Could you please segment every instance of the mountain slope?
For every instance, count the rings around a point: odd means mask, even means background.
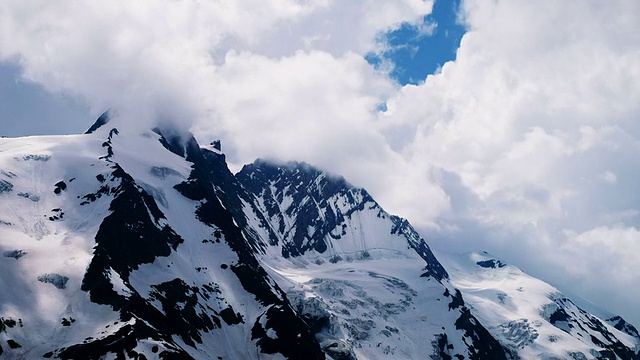
[[[352,187],[343,178],[333,177],[303,163],[277,165],[259,160],[242,168],[236,177],[248,194],[245,209],[250,226],[256,231],[265,248],[262,261],[301,312],[314,324],[323,349],[330,352],[336,347],[347,358],[382,358],[386,356],[410,359],[429,353],[436,358],[458,357],[476,359],[505,358],[502,348],[468,310],[461,295],[448,281],[448,275],[426,244],[406,220],[387,214],[365,190]]]
[[[0,287],[0,355],[4,358],[100,359],[104,358],[223,359],[380,359],[384,358],[489,359],[565,356],[574,350],[588,358],[637,356],[637,330],[623,320],[612,316],[607,323],[577,308],[565,297],[536,296],[534,306],[543,307],[552,328],[562,332],[564,324],[587,329],[563,333],[568,340],[553,347],[547,342],[520,348],[501,329],[503,323],[537,315],[521,307],[501,316],[503,309],[479,306],[483,299],[461,280],[467,277],[453,262],[451,276],[407,220],[387,214],[366,191],[303,163],[275,164],[259,160],[234,175],[229,170],[218,146],[200,146],[190,134],[164,128],[138,133],[119,128],[107,112],[83,135],[0,139]],[[583,336],[594,336],[591,342],[577,341]],[[576,322],[567,320],[560,308]]]
[[[3,253],[1,285],[7,290],[0,295],[2,326],[0,334],[3,356],[20,357],[98,358],[111,354],[121,357],[206,358],[256,358],[278,353],[289,358],[325,358],[306,325],[294,312],[283,293],[257,262],[231,215],[220,202],[207,177],[209,170],[198,165],[200,150],[193,139],[173,144],[182,148],[183,154],[178,156],[162,135],[150,131],[142,135],[121,133],[117,129],[103,126],[89,134],[77,136],[1,139],[0,167],[7,190],[2,192],[0,238]]]
[[[640,359],[638,353],[640,340],[636,329],[619,317],[601,318],[584,310],[551,285],[527,275],[516,267],[496,259],[485,252],[460,255],[445,255],[441,256],[451,273],[453,284],[460,289],[463,295],[472,308],[472,312],[506,348],[525,359],[544,357],[583,359],[597,358],[608,359]]]
[[[263,262],[292,298],[298,298],[298,310],[324,320],[325,328],[317,335],[322,344],[341,343],[355,355],[364,358],[380,358],[390,354],[397,358],[414,358],[423,351],[426,339],[436,348],[448,348],[448,352],[433,352],[435,358],[453,356],[496,358],[500,356],[485,348],[481,354],[457,352],[466,345],[487,344],[497,338],[509,358],[637,359],[640,347],[637,330],[618,316],[598,317],[580,308],[554,288],[523,273],[518,269],[486,256],[473,255],[474,262],[447,259],[447,267],[454,271],[453,279],[406,220],[385,213],[365,190],[352,187],[343,178],[331,176],[303,163],[273,164],[259,160],[242,169],[236,176],[250,195],[247,216],[263,241]],[[429,324],[455,324],[455,330],[463,329],[463,318],[468,324],[480,324],[475,330],[476,342],[446,326],[429,328]],[[462,339],[462,347],[449,342]],[[424,307],[430,309],[425,317]]]

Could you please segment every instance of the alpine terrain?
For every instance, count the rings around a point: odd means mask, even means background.
[[[470,359],[640,359],[640,336],[632,324],[603,310],[585,310],[551,286],[486,253],[444,255],[442,264],[407,220],[386,213],[365,190],[304,163],[277,164],[259,159],[234,175],[228,169],[218,141],[201,147],[191,135],[166,126],[140,133],[121,127],[105,113],[85,134],[0,139],[0,319],[0,358],[14,359]]]

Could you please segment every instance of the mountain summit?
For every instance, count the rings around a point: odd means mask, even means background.
[[[0,139],[0,286],[0,353],[5,358],[129,359],[468,359],[547,358],[638,358],[638,331],[619,317],[603,319],[584,311],[556,291],[545,293],[547,285],[493,259],[481,258],[471,267],[461,260],[451,261],[453,272],[444,269],[427,244],[406,220],[386,213],[366,191],[304,163],[274,164],[260,159],[234,175],[229,170],[219,146],[200,146],[192,136],[162,128],[135,134],[116,128],[106,112],[84,135]],[[514,273],[540,291],[529,301],[516,290],[477,279],[506,276]],[[477,280],[478,289],[468,285]]]

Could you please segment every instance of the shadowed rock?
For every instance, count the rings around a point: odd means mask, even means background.
[[[65,289],[66,287],[66,283],[68,282],[69,278],[58,274],[49,273],[42,275],[38,276],[38,281],[45,283],[49,283],[55,286],[59,289]]]

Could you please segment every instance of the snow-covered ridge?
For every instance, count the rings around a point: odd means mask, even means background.
[[[525,359],[547,357],[585,359],[613,358],[624,359],[638,359],[637,347],[639,343],[636,329],[619,317],[613,320],[600,318],[582,309],[552,286],[526,274],[516,267],[499,260],[484,252],[461,255],[441,254],[444,263],[451,275],[452,282],[462,293],[475,314],[498,340],[513,353]]]
[[[274,164],[260,160],[241,169],[236,178],[246,191],[244,208],[249,227],[253,229],[264,248],[261,259],[274,278],[287,293],[299,311],[314,324],[318,323],[316,335],[325,351],[340,351],[333,356],[348,358],[380,358],[389,357],[409,359],[423,356],[426,338],[429,343],[427,351],[438,357],[457,356],[467,358],[504,358],[504,353],[498,344],[470,313],[460,294],[448,281],[448,275],[424,241],[406,220],[386,213],[365,190],[353,187],[342,178],[329,175],[304,163]],[[426,303],[430,309],[425,315]]]
[[[482,359],[570,357],[578,358],[637,357],[638,331],[620,318],[601,319],[584,311],[549,286],[496,259],[478,254],[471,263],[458,260],[441,264],[427,244],[406,220],[386,213],[366,191],[304,163],[274,164],[258,160],[235,175],[228,170],[219,142],[202,147],[190,135],[164,128],[135,133],[120,129],[107,112],[83,135],[0,139],[0,275],[0,328],[0,355],[4,358],[47,358],[314,359],[455,358]]]
[[[304,163],[291,162],[283,165],[271,164],[261,159],[245,167],[235,176],[249,195],[247,217],[252,219],[251,227],[259,233],[264,242],[269,244],[270,257],[298,257],[302,254],[309,262],[338,262],[343,260],[385,257],[390,258],[421,258],[426,262],[425,271],[439,280],[446,279],[448,275],[435,258],[426,243],[406,220],[386,213],[364,189],[356,188],[346,182],[344,178],[331,176]]]
[[[0,293],[0,353],[9,358],[95,358],[114,356],[154,358],[172,356],[183,358],[257,358],[259,354],[321,354],[318,344],[287,304],[282,294],[249,252],[238,253],[244,239],[214,194],[202,193],[197,201],[190,198],[201,188],[196,188],[185,197],[178,184],[201,181],[207,178],[193,162],[169,149],[163,135],[152,131],[141,134],[122,132],[104,122],[86,135],[0,139],[0,165],[3,191],[0,195],[0,249],[4,255],[0,261],[2,289],[13,289]],[[277,334],[277,339],[268,339],[256,333],[259,318],[265,324],[264,331]],[[277,346],[283,341],[290,342],[290,346]],[[294,334],[292,326],[300,327]]]
[[[508,358],[566,358],[636,358],[638,339],[633,337],[635,328],[624,321],[600,319],[579,308],[554,288],[487,254],[473,254],[463,261],[449,261],[448,266],[443,267],[424,241],[406,220],[388,214],[362,189],[355,188],[339,177],[330,176],[304,163],[273,164],[260,160],[243,168],[237,177],[257,201],[255,206],[247,206],[247,216],[268,245],[263,260],[280,284],[298,299],[307,299],[314,313],[321,309],[332,331],[318,335],[324,341],[335,340],[338,332],[340,344],[351,345],[353,354],[366,358],[378,358],[388,354],[402,358],[416,353],[406,349],[417,340],[412,335],[399,330],[401,344],[389,340],[387,327],[385,311],[391,310],[396,318],[412,312],[403,306],[381,309],[373,304],[414,303],[432,304],[444,300],[436,296],[430,300],[420,299],[425,294],[454,294],[461,290],[461,302],[470,304],[471,312],[503,346]],[[370,279],[394,279],[406,292],[395,288],[391,293],[404,295],[404,299],[384,302],[393,286]],[[432,282],[430,290],[416,280],[416,271],[427,262],[421,277],[441,282],[442,289]],[[379,352],[363,350],[371,338]],[[572,322],[566,323],[558,319],[566,309]],[[447,270],[450,265],[456,275],[450,284]],[[420,317],[412,315],[410,323],[420,323]],[[456,336],[445,332],[439,335],[450,339]],[[532,280],[536,285],[531,289],[525,289]],[[299,300],[298,304],[304,312],[304,301]],[[368,276],[366,287],[360,283]],[[328,273],[333,275],[329,278],[321,278]]]

